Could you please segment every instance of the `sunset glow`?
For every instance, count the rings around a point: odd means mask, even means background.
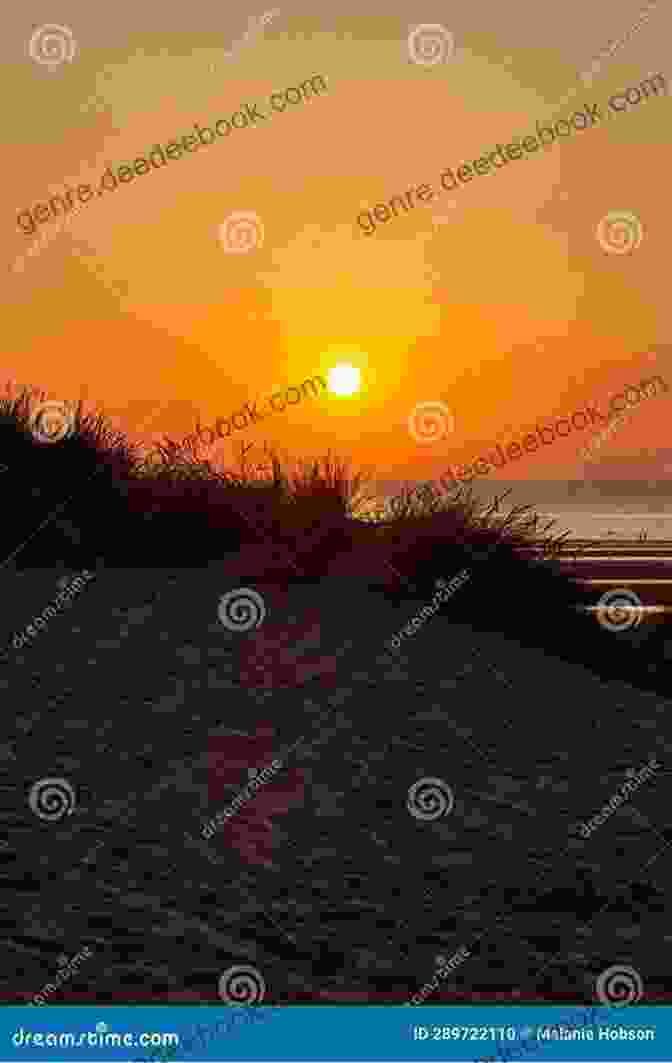
[[[464,26],[407,20],[402,9],[368,14],[363,40],[274,8],[245,11],[225,4],[209,30],[197,24],[188,8],[145,47],[109,57],[104,33],[86,41],[73,21],[63,34],[61,65],[52,36],[44,63],[28,52],[33,25],[25,26],[22,58],[2,68],[6,96],[23,100],[7,136],[18,159],[5,176],[6,280],[4,287],[5,381],[32,382],[59,402],[85,396],[87,410],[101,409],[117,428],[150,449],[165,436],[185,440],[197,424],[223,428],[216,461],[235,466],[238,443],[252,444],[249,461],[262,463],[266,443],[296,457],[335,452],[358,468],[375,468],[395,482],[436,480],[504,447],[592,401],[602,402],[664,368],[670,332],[665,260],[669,242],[652,218],[667,218],[665,111],[670,99],[653,78],[665,60],[647,52],[648,43],[666,40],[663,4],[628,42],[628,68],[609,62],[609,81],[560,105],[574,75],[577,47],[568,21],[548,56],[522,13],[504,54],[489,12],[470,11],[473,39],[465,48]],[[645,455],[666,446],[666,403],[651,403],[603,444],[589,471],[636,480]],[[545,482],[583,480],[588,428],[492,470],[488,479]],[[447,406],[446,431],[415,438],[408,425],[417,403]],[[276,394],[277,415],[240,413],[251,396]],[[325,401],[299,401],[294,389],[315,374]],[[99,78],[81,100],[82,55]],[[383,116],[380,134],[371,135],[372,114]],[[398,129],[398,116],[409,111],[414,120]],[[437,119],[451,135],[437,139]],[[43,136],[46,103],[50,136]]]
[[[330,391],[334,394],[345,396],[352,395],[359,392],[361,384],[361,376],[358,368],[348,364],[340,364],[330,369],[328,375],[328,386]]]

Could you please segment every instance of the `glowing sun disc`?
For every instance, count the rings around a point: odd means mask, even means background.
[[[328,371],[328,387],[331,392],[338,395],[351,395],[357,393],[360,389],[360,371],[357,367],[346,364],[339,364]]]

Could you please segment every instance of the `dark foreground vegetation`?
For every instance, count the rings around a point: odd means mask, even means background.
[[[269,451],[266,477],[247,467],[245,446],[241,446],[238,471],[214,468],[191,443],[187,448],[167,438],[150,457],[109,425],[103,414],[85,413],[81,401],[74,411],[72,432],[59,442],[39,442],[31,429],[31,409],[46,396],[32,388],[25,390],[0,402],[0,486],[4,505],[0,534],[0,566],[7,568],[198,568],[222,561],[245,583],[315,583],[332,574],[356,575],[363,583],[395,600],[429,601],[438,578],[449,580],[466,566],[472,577],[442,608],[442,613],[473,625],[476,630],[498,630],[526,645],[542,647],[559,658],[582,663],[598,674],[665,694],[670,688],[663,650],[668,628],[662,621],[619,633],[602,629],[594,617],[577,611],[576,605],[595,604],[599,595],[582,590],[558,567],[557,553],[564,536],[554,534],[527,505],[503,513],[501,497],[484,510],[465,488],[446,496],[427,486],[403,491],[380,520],[365,520],[367,475],[349,473],[348,465],[330,456],[294,465]]]

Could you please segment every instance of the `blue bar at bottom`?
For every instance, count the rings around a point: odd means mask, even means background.
[[[0,1061],[86,1062],[110,1060],[153,1063],[217,1061],[312,1063],[423,1063],[427,1061],[464,1061],[470,1063],[513,1063],[519,1061],[637,1063],[641,1061],[672,1062],[672,1006],[558,1006],[554,1005],[402,1006],[222,1006],[5,1006],[0,1009]]]

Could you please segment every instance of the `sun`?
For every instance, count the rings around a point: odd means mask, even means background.
[[[348,364],[338,364],[328,371],[328,386],[330,391],[334,394],[348,396],[359,392],[361,384],[361,376],[359,368]]]

